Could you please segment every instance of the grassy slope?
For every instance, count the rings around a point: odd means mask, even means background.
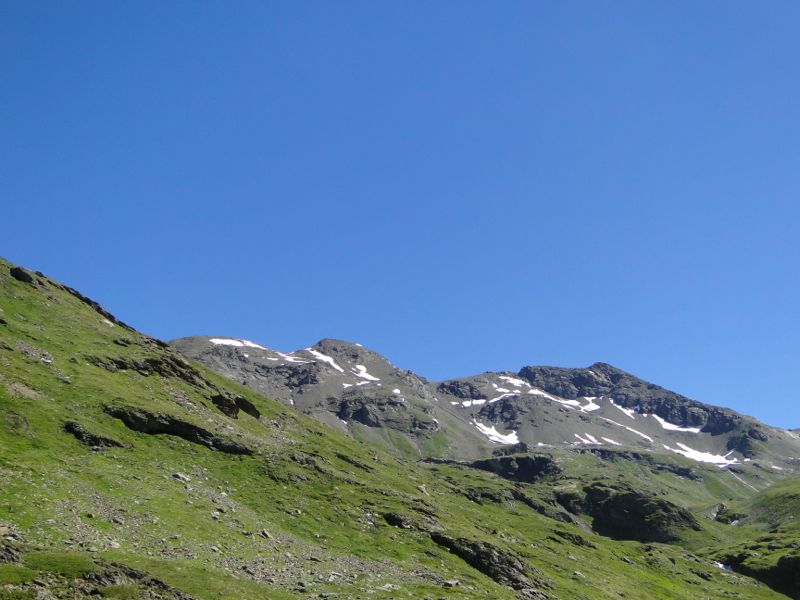
[[[498,584],[433,542],[424,529],[439,525],[448,535],[488,541],[518,555],[539,572],[544,592],[554,598],[620,598],[777,597],[773,592],[747,578],[722,571],[680,547],[610,541],[576,525],[555,522],[508,498],[512,484],[487,473],[444,465],[430,466],[401,462],[374,447],[343,436],[307,418],[196,366],[214,386],[248,398],[262,412],[259,420],[243,414],[235,420],[222,415],[209,400],[210,391],[173,377],[145,376],[131,370],[111,372],[87,362],[87,356],[138,358],[173,355],[141,335],[107,323],[95,310],[42,277],[45,289],[10,279],[6,262],[0,264],[0,340],[7,348],[0,350],[0,525],[19,532],[29,545],[60,552],[56,567],[30,550],[21,560],[28,565],[4,565],[0,572],[0,598],[26,589],[25,577],[56,573],[62,561],[114,561],[145,571],[196,598],[277,598],[326,593],[355,598],[516,598],[515,592]],[[170,414],[255,448],[253,456],[232,456],[170,436],[137,434],[102,411],[103,405],[127,405]],[[606,477],[628,477],[640,483],[652,476],[623,465],[600,465],[589,457],[568,457],[577,479],[602,467]],[[91,432],[118,440],[126,446],[93,453],[61,428],[65,420],[77,421]],[[407,515],[424,530],[392,527],[380,516],[388,511]],[[471,502],[462,494],[468,488],[491,490],[500,501]],[[664,488],[678,496],[687,484],[667,474]],[[573,543],[552,533],[556,530],[582,536],[595,547]],[[705,492],[693,484],[689,496],[703,505]],[[67,589],[64,576],[53,584],[54,594]],[[128,337],[136,343],[123,347],[113,341]],[[187,483],[175,479],[176,472],[192,478]]]

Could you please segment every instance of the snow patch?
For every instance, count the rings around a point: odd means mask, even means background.
[[[401,391],[398,389],[396,388],[392,390],[393,395],[394,394],[397,395],[401,394]]]
[[[333,358],[310,348],[308,348],[305,350],[320,360],[328,364],[338,371],[344,373],[344,369],[343,369],[337,364]]]
[[[488,401],[489,404],[494,403],[504,398],[509,397],[517,396],[520,394],[517,392],[510,392],[506,390],[506,391],[499,396],[495,397]],[[498,389],[498,391],[503,391],[502,387],[501,389]]]
[[[610,444],[618,446],[619,446],[623,445],[619,443],[612,439],[604,437],[601,437],[603,440]]]
[[[507,434],[502,434],[498,432],[494,426],[488,427],[474,420],[473,419],[473,424],[477,427],[479,431],[488,437],[491,442],[501,444],[514,444],[519,443],[517,432],[513,431]]]
[[[505,381],[510,384],[518,388],[524,386],[531,386],[525,381],[520,379],[507,376],[499,376],[499,379]]]
[[[635,419],[635,411],[632,409],[626,408],[622,406],[617,404],[611,398],[611,404],[632,419]]]
[[[682,427],[671,423],[663,419],[657,415],[653,414],[652,416],[658,421],[665,430],[677,431],[695,433],[700,433],[700,428]]]
[[[353,371],[356,376],[369,381],[380,381],[380,379],[368,373],[366,366],[362,365],[357,365]]]
[[[468,407],[476,405],[482,405],[488,401],[485,399],[477,399],[475,400],[467,400],[459,402],[457,401],[451,401],[451,405],[458,405],[464,407]]]
[[[557,403],[564,405],[568,407],[577,408],[582,408],[581,403],[576,400],[567,400],[559,398],[547,393],[542,390],[535,388],[533,388],[526,393],[530,394],[540,396]]]
[[[241,339],[219,338],[212,338],[208,341],[216,345],[223,345],[239,347],[248,347],[266,350],[266,348],[260,345],[250,341]]]
[[[600,409],[600,405],[594,402],[598,397],[583,397],[587,401],[587,405],[581,406],[581,412],[591,412]]]
[[[604,420],[611,423],[623,428],[653,443],[653,439],[649,436],[632,428],[626,426],[620,423],[610,419],[604,417],[600,417]]]
[[[682,443],[677,443],[678,448],[673,448],[663,444],[664,448],[672,452],[679,454],[696,461],[701,462],[715,464],[722,467],[739,463],[738,459],[734,458],[729,458],[733,451],[731,451],[724,455],[715,455],[711,453],[695,450]]]
[[[109,320],[110,319],[103,318],[102,321],[104,324],[108,326],[113,328],[115,326],[114,323]]]
[[[310,364],[314,361],[305,361],[292,355],[295,353],[291,353],[285,354],[286,353],[277,352],[278,355],[288,362],[293,363],[306,364]]]

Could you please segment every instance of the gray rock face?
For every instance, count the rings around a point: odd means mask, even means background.
[[[178,351],[227,376],[352,435],[377,441],[401,453],[463,460],[488,459],[499,446],[520,444],[533,450],[544,447],[575,447],[579,450],[625,447],[636,452],[662,453],[720,465],[743,464],[746,459],[767,458],[784,466],[783,457],[800,455],[800,437],[787,431],[775,429],[728,409],[706,405],[636,377],[604,362],[578,369],[527,366],[516,372],[494,372],[442,382],[431,382],[407,370],[397,368],[380,354],[353,343],[328,338],[304,350],[283,353],[243,339],[195,337],[170,342]],[[105,364],[98,366],[167,373],[191,379],[200,376],[181,364],[149,365]],[[231,398],[213,400],[221,411],[235,418],[244,409]]]
[[[139,409],[127,407],[108,406],[103,409],[109,415],[119,419],[129,428],[135,431],[152,435],[163,434],[176,436],[211,449],[231,454],[246,455],[254,454],[251,449],[238,442],[217,435],[198,426],[170,415],[149,412]]]
[[[452,552],[474,568],[488,576],[498,583],[509,586],[521,593],[519,597],[530,598],[544,598],[548,597],[541,590],[544,585],[537,570],[527,564],[523,559],[488,542],[453,537],[437,532],[431,532],[430,536],[433,541]]]
[[[741,417],[732,411],[702,404],[643,380],[605,363],[596,363],[585,369],[572,369],[528,366],[520,370],[519,376],[546,392],[568,399],[609,396],[622,407],[635,409],[639,412],[655,414],[671,423],[684,427],[700,427],[715,435],[731,431],[741,424]]]
[[[599,533],[617,539],[626,539],[644,542],[668,542],[676,539],[680,529],[701,529],[699,524],[691,512],[668,501],[622,485],[613,486],[600,483],[593,483],[584,488],[585,495],[581,507],[594,518],[593,527]]]
[[[449,405],[438,401],[435,385],[409,371],[397,368],[381,355],[356,344],[338,340],[326,339],[309,348],[292,352],[279,352],[249,341],[227,338],[186,338],[172,342],[173,346],[185,355],[201,362],[215,370],[266,395],[279,400],[334,427],[374,440],[403,447],[406,453],[414,447],[423,455],[433,435],[442,431],[441,423],[453,420],[456,415]],[[444,450],[449,446],[461,454],[479,456],[488,452],[489,442],[475,427],[459,418]],[[232,416],[235,411],[229,400],[219,400],[218,407]],[[398,432],[407,442],[387,440],[386,431]]]

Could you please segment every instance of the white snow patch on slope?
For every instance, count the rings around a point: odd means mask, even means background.
[[[311,354],[320,360],[328,364],[338,371],[344,373],[344,370],[337,364],[333,358],[310,348],[305,349]]]
[[[611,404],[627,415],[629,417],[632,419],[635,419],[635,411],[632,409],[626,408],[622,406],[617,404],[611,398]]]
[[[594,402],[598,397],[583,397],[587,401],[587,405],[581,406],[581,412],[591,412],[600,409],[600,405]]]
[[[498,432],[494,426],[488,427],[478,422],[473,420],[473,422],[480,432],[487,436],[491,442],[501,444],[514,444],[519,443],[517,432],[513,431],[507,434],[502,434]]]
[[[518,388],[526,385],[530,388],[530,384],[520,379],[507,376],[499,376],[499,379],[505,381],[510,384]]]
[[[577,408],[584,412],[591,412],[600,409],[600,405],[593,402],[598,397],[584,397],[588,404],[583,405],[578,400],[570,399],[565,399],[557,397],[536,388],[532,388],[526,393],[541,396],[550,400],[571,408]]]
[[[652,416],[658,421],[665,430],[677,431],[695,433],[700,433],[700,428],[682,427],[671,423],[663,419],[657,415],[653,414]]]
[[[576,400],[567,400],[556,397],[543,391],[536,388],[533,388],[526,393],[530,394],[540,396],[563,405],[574,408],[582,408],[581,403]]]
[[[285,354],[286,353],[277,352],[278,355],[288,362],[293,363],[305,364],[309,364],[314,361],[305,361],[292,355],[295,353],[291,353]]]
[[[261,349],[266,351],[266,348],[255,343],[247,340],[232,339],[226,338],[212,338],[208,340],[215,345],[223,345],[239,347],[248,347]]]
[[[601,437],[601,439],[602,439],[608,443],[614,445],[619,446],[623,445],[614,440],[606,437]]]
[[[589,445],[593,444],[592,443],[591,441],[582,437],[577,433],[574,433],[574,435],[580,442],[581,443]]]
[[[611,423],[623,428],[653,443],[653,439],[649,436],[632,428],[626,426],[620,423],[610,419],[604,417],[600,417],[604,420]]]
[[[468,407],[476,405],[482,405],[488,401],[485,399],[477,399],[475,400],[467,400],[459,402],[457,401],[451,401],[451,405],[458,405],[464,407]]]
[[[663,444],[665,449],[675,453],[680,454],[695,461],[709,463],[718,465],[722,467],[739,463],[738,459],[734,458],[729,458],[733,451],[728,452],[726,455],[715,455],[711,453],[695,450],[681,443],[678,443],[679,448],[673,448]]]
[[[362,365],[356,365],[356,367],[353,371],[356,376],[369,381],[380,381],[380,379],[368,373],[366,366]]]
[[[494,403],[504,398],[517,396],[520,394],[517,392],[513,392],[505,391],[505,393],[503,393],[499,396],[495,397],[488,401],[489,404]],[[503,391],[502,388],[497,390],[499,391]]]
[[[398,389],[396,388],[392,390],[392,393],[396,395],[400,395],[401,393],[402,392]]]

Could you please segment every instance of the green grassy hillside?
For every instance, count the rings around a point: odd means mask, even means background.
[[[14,266],[0,260],[0,600],[47,597],[170,598],[226,599],[314,597],[325,598],[780,598],[779,594],[754,579],[716,567],[709,553],[694,553],[706,545],[738,543],[741,530],[704,517],[722,494],[744,504],[753,491],[726,473],[669,458],[655,465],[637,460],[605,460],[590,454],[556,454],[542,459],[554,468],[523,483],[490,472],[457,464],[401,462],[380,448],[349,438],[184,359],[160,342],[132,330],[74,292],[42,275],[10,270]],[[662,531],[671,543],[635,541],[615,517],[628,505],[647,507],[639,516],[644,528]]]

